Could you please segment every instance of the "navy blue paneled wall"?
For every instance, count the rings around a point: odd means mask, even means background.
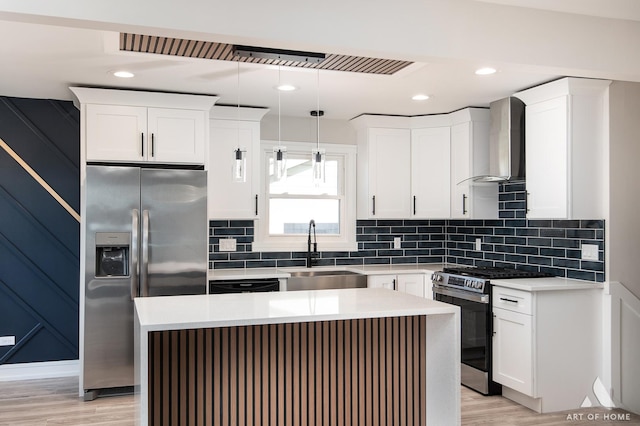
[[[319,264],[329,266],[381,264],[449,263],[482,266],[503,266],[549,272],[557,276],[604,282],[604,221],[599,219],[578,221],[572,220],[526,220],[524,182],[500,184],[499,220],[357,220],[358,250],[353,252],[322,252]],[[209,269],[300,266],[305,266],[305,252],[257,252],[252,250],[254,231],[254,221],[210,221],[209,238]],[[599,246],[599,261],[580,261],[580,247],[582,243],[595,244]],[[237,238],[238,252],[219,252],[219,238]],[[401,237],[403,248],[396,250],[392,248],[393,237]],[[481,250],[475,251],[475,240],[481,238]]]
[[[0,364],[78,359],[79,269],[79,223],[35,180],[20,165],[5,149],[0,148],[0,336],[16,336],[16,346],[0,346]],[[62,198],[79,213],[79,112],[71,102],[0,97],[0,138]]]

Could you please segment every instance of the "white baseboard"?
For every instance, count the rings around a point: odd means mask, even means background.
[[[5,381],[10,381],[27,380],[49,378],[79,376],[80,367],[79,360],[40,362],[30,363],[10,364],[0,365],[0,382]]]

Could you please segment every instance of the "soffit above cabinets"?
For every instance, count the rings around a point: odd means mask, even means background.
[[[119,47],[121,51],[148,53],[206,59],[263,64],[305,68],[385,75],[391,75],[414,63],[412,62],[377,58],[332,54],[326,54],[325,59],[318,63],[307,61],[299,61],[284,59],[274,59],[255,57],[239,57],[234,54],[234,45],[230,44],[213,42],[126,33],[120,33],[120,42]]]

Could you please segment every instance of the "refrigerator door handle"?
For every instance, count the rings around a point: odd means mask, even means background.
[[[139,259],[138,255],[139,251],[138,244],[139,246],[139,211],[136,209],[132,209],[132,227],[131,250],[130,258],[131,258],[130,272],[131,282],[131,300],[138,296],[139,278]]]
[[[143,210],[142,219],[142,239],[141,243],[142,247],[142,254],[141,277],[141,297],[148,297],[149,293],[148,282],[148,274],[149,252],[149,210]]]

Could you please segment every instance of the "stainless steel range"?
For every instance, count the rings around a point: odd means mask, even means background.
[[[461,380],[462,384],[483,394],[488,395],[501,393],[501,386],[492,380],[492,353],[491,342],[493,331],[491,314],[492,310],[490,279],[531,278],[549,276],[549,274],[508,268],[484,267],[449,267],[432,275],[434,299],[443,302],[459,306],[461,310]]]

